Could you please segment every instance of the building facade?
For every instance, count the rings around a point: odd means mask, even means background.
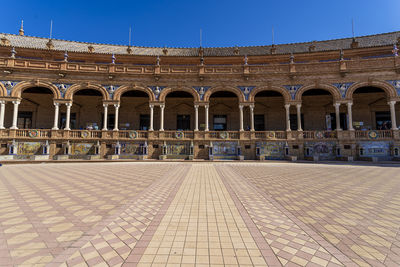
[[[397,46],[400,42],[400,32],[318,42],[249,47],[203,48],[153,48],[84,43],[26,36],[21,30],[19,35],[0,33],[0,159],[10,159],[236,159],[255,160],[292,158],[322,160],[396,160],[399,155],[400,143],[399,126],[400,60],[397,54]]]

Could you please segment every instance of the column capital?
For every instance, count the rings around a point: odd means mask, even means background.
[[[72,103],[68,102],[64,104],[68,107],[71,107],[72,105]]]
[[[199,107],[199,105],[195,104],[194,107],[196,109],[200,108]]]
[[[18,105],[22,102],[19,100],[15,100],[11,102],[15,105]]]
[[[389,105],[395,105],[397,101],[395,100],[391,100],[387,102]]]
[[[52,103],[55,105],[53,106],[59,107],[61,105],[59,104],[61,103],[57,102]]]
[[[120,104],[114,104],[114,106],[117,110],[120,106]]]
[[[165,108],[165,104],[161,104],[159,105],[160,109],[164,109]]]
[[[149,104],[149,108],[152,109],[154,108],[154,104]]]
[[[205,104],[207,105],[204,105],[205,109],[209,109],[209,104]]]
[[[340,102],[336,102],[332,104],[334,105],[332,106],[336,107],[340,107],[341,103]]]
[[[103,103],[103,107],[106,108],[108,108],[108,103]]]
[[[4,100],[0,100],[0,104],[5,104],[7,102]]]
[[[297,109],[298,108],[301,108],[302,104],[300,103],[296,104]]]
[[[254,109],[255,105],[256,104],[250,104],[249,107],[250,109]]]
[[[283,106],[287,109],[290,108],[291,104],[286,104]]]
[[[243,109],[244,105],[243,104],[239,104],[239,109]]]
[[[347,102],[346,105],[348,106],[352,106],[353,104],[353,102]]]

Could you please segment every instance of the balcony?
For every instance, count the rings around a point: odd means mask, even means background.
[[[107,141],[116,140],[139,140],[143,141],[148,140],[173,141],[199,141],[203,140],[210,141],[221,141],[225,140],[234,141],[291,141],[314,140],[368,140],[372,141],[377,140],[399,140],[399,130],[344,131],[291,131],[289,132],[283,131],[185,131],[172,130],[160,131],[123,130],[117,131],[85,130],[62,130],[40,129],[4,129],[0,131],[0,139],[9,139],[32,140],[36,139],[43,140],[97,140],[102,140]]]

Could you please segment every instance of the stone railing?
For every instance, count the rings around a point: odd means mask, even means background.
[[[303,139],[337,139],[337,131],[303,131]]]
[[[257,131],[255,132],[254,133],[254,139],[261,140],[282,140],[287,138],[286,136],[286,132],[284,131]]]
[[[88,139],[93,140],[133,140],[137,139],[142,140],[199,140],[261,140],[269,141],[280,140],[362,140],[381,140],[400,139],[399,131],[388,130],[352,131],[292,131],[288,132],[284,131],[181,131],[177,130],[155,131],[131,130],[110,131],[94,130],[62,130],[40,129],[4,129],[0,131],[0,138],[5,139],[41,139],[84,140]]]
[[[368,131],[364,130],[356,130],[355,133],[355,139],[360,140],[364,140],[369,139],[367,140],[382,139],[392,139],[393,137],[393,131],[391,130],[372,130]]]
[[[154,75],[155,74],[197,74],[203,75],[228,74],[266,74],[289,73],[289,64],[275,63],[269,63],[265,65],[207,65],[203,66],[189,65],[163,65],[159,66],[151,65],[144,66],[142,65],[120,64],[107,64],[76,62],[69,62],[51,61],[19,58],[15,59],[2,57],[0,60],[0,67],[20,69],[31,69],[55,71],[82,72],[89,72],[106,73]],[[346,64],[346,71],[352,71],[374,69],[391,69],[395,68],[393,57],[384,57],[382,58],[356,59],[342,61]],[[339,61],[319,62],[315,62],[293,63],[296,67],[294,72],[299,73],[332,72],[338,72],[340,63]]]

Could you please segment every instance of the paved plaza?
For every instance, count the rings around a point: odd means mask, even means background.
[[[141,162],[135,163],[119,162],[115,163],[72,163],[8,165],[0,167],[0,266],[400,266],[400,169],[395,164],[382,166],[296,163],[239,163]]]

